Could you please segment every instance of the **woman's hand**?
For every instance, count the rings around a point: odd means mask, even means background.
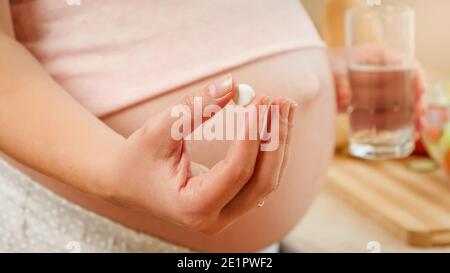
[[[171,115],[171,108],[156,116],[148,120],[144,126],[129,137],[121,149],[113,174],[115,183],[111,195],[112,200],[122,205],[145,210],[158,216],[186,227],[208,233],[216,233],[223,229],[239,217],[254,208],[276,189],[280,181],[288,159],[290,141],[296,104],[287,99],[278,99],[271,103],[280,107],[279,142],[278,150],[268,152],[260,151],[261,139],[248,140],[250,124],[247,118],[241,129],[245,130],[246,140],[234,140],[231,145],[224,159],[210,169],[191,161],[184,140],[175,140],[171,134],[171,128],[175,120]],[[225,76],[201,91],[184,98],[180,103],[188,107],[191,113],[194,113],[194,97],[202,97],[203,110],[209,105],[216,105],[222,108],[230,101],[236,90],[231,76]],[[250,103],[255,106],[268,105],[268,98],[257,97]],[[195,130],[194,118],[192,114],[192,125]],[[268,118],[267,123],[272,122]]]
[[[54,178],[80,191],[111,200],[125,206],[142,209],[163,218],[197,230],[213,233],[221,230],[264,200],[278,186],[287,163],[295,105],[292,101],[285,99],[274,100],[273,105],[280,105],[279,146],[275,151],[260,151],[260,140],[237,140],[232,143],[225,158],[209,170],[205,167],[191,162],[184,141],[172,139],[171,128],[174,121],[169,108],[153,118],[126,140],[85,109],[59,85],[24,47],[13,38],[10,19],[6,24],[0,19],[0,129],[0,150],[12,158],[44,174]],[[209,105],[225,106],[234,95],[235,89],[232,78],[228,76],[210,85],[204,90],[183,99],[180,103],[185,105],[194,113],[194,96],[202,96],[204,108]],[[254,98],[252,105],[266,105],[269,101],[265,98]],[[242,128],[246,133],[251,125],[246,121]],[[8,7],[8,1],[0,0],[0,7]],[[9,18],[9,8],[7,13],[4,17]]]
[[[200,231],[213,233],[221,230],[262,201],[277,187],[285,168],[289,152],[289,139],[296,105],[287,99],[278,99],[272,103],[281,107],[278,139],[280,144],[275,151],[260,151],[260,140],[237,140],[233,142],[225,158],[210,170],[191,161],[183,140],[175,140],[170,133],[174,120],[169,109],[148,120],[146,124],[127,139],[118,134],[86,110],[56,83],[29,52],[12,38],[0,31],[0,128],[6,128],[0,131],[0,150],[12,158],[44,174],[52,177],[78,190],[113,201],[125,206],[142,209],[160,217]],[[236,90],[230,75],[210,85],[199,93],[184,98],[181,102],[194,114],[194,96],[202,96],[203,109],[209,105],[217,105],[220,109],[230,101]],[[254,98],[252,105],[264,105],[269,103],[266,98]],[[245,122],[242,128],[247,132],[252,124]],[[27,75],[26,81],[22,75]]]
[[[351,101],[351,87],[347,72],[347,66],[346,49],[329,49],[328,53],[335,84],[336,95],[338,108],[340,112],[345,112]],[[412,83],[414,92],[416,115],[416,127],[417,131],[421,130],[426,109],[426,105],[424,101],[425,83],[424,72],[420,64],[416,64],[416,72]],[[361,50],[360,55],[361,58],[365,58],[376,61],[376,60],[387,57],[384,55],[380,58],[380,50],[370,48],[367,50]],[[392,54],[388,58],[396,58]]]

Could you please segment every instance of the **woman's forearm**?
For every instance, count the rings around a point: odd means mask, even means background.
[[[245,108],[245,112],[252,113],[252,117],[239,124],[238,132],[244,132],[246,139],[234,139],[223,159],[210,168],[192,162],[184,140],[173,136],[173,122],[182,121],[184,137],[200,126],[197,119],[204,122],[208,119],[195,113],[203,113],[209,109],[223,109],[238,91],[231,75],[220,77],[203,88],[182,98],[172,106],[192,114],[186,122],[190,125],[185,132],[186,117],[174,117],[173,110],[170,106],[151,117],[137,130],[126,139],[115,133],[76,102],[55,83],[28,51],[10,37],[0,33],[0,149],[17,160],[41,172],[89,193],[99,196],[124,207],[145,211],[163,219],[194,230],[209,233],[218,233],[237,219],[263,203],[275,190],[281,179],[287,164],[296,107],[296,103],[289,99],[281,97],[272,101],[267,97],[256,96]],[[270,138],[276,140],[278,145],[272,150],[261,149],[261,141],[258,133],[260,128],[272,128],[276,124],[277,132],[270,132]],[[198,111],[198,98],[202,108]],[[256,131],[256,139],[250,136]],[[265,114],[257,109],[266,109]]]
[[[108,188],[105,184],[111,174],[112,165],[118,156],[119,148],[125,140],[87,111],[63,90],[44,70],[28,51],[11,38],[0,32],[0,149],[7,154],[19,161],[39,171],[71,185],[83,191],[101,195],[108,195]]]

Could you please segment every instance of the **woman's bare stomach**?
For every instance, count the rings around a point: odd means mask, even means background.
[[[16,165],[42,184],[68,199],[88,209],[108,217],[126,226],[199,251],[256,251],[281,240],[289,231],[305,214],[319,188],[332,154],[334,144],[335,116],[335,98],[326,56],[322,49],[304,49],[267,58],[226,72],[232,72],[237,81],[251,84],[260,95],[291,97],[299,103],[296,120],[296,127],[291,146],[292,153],[285,177],[278,189],[265,204],[263,208],[257,208],[236,222],[221,234],[213,236],[187,230],[173,224],[165,222],[151,215],[118,207],[92,196],[75,190],[58,181],[38,173],[15,162]],[[172,104],[182,96],[203,86],[207,80],[183,87],[178,90],[102,118],[105,123],[121,134],[127,136],[140,127],[147,118]],[[194,160],[207,165],[212,165],[223,156],[227,147],[227,142],[194,141],[188,144]]]

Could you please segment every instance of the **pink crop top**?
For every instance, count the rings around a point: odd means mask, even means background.
[[[309,18],[298,0],[103,0],[11,0],[13,22],[17,39],[28,48],[55,80],[87,109],[98,116],[103,116],[198,80],[258,59],[288,51],[306,47],[320,47],[324,46]]]

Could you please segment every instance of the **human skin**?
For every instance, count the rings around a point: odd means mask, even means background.
[[[77,190],[93,195],[118,206],[152,215],[171,223],[193,231],[214,234],[219,232],[266,199],[277,187],[282,179],[289,155],[289,145],[297,104],[289,99],[281,97],[270,101],[268,96],[254,98],[247,107],[276,106],[280,111],[268,111],[275,119],[265,119],[265,127],[271,128],[277,121],[277,135],[271,135],[279,140],[276,149],[268,151],[260,149],[262,141],[258,138],[249,140],[250,119],[245,120],[237,129],[244,133],[245,138],[232,140],[227,152],[220,161],[208,168],[192,160],[184,139],[173,137],[172,126],[178,118],[172,116],[173,107],[182,106],[192,114],[190,122],[194,125],[185,133],[184,138],[200,125],[195,119],[206,122],[208,118],[202,118],[202,112],[210,105],[219,109],[228,104],[236,91],[236,85],[230,73],[213,81],[202,88],[178,99],[157,114],[150,115],[140,128],[127,137],[120,135],[88,112],[62,89],[45,71],[27,50],[13,39],[10,32],[2,31],[0,35],[0,108],[0,149],[12,158]],[[202,99],[203,111],[196,111],[195,98]],[[263,118],[257,110],[256,121]]]
[[[334,126],[335,100],[325,55],[322,50],[317,49],[303,52],[295,52],[259,62],[231,71],[239,81],[250,83],[260,95],[280,95],[280,90],[300,103],[296,120],[291,145],[291,162],[296,162],[287,166],[285,175],[276,192],[272,194],[263,207],[254,209],[218,235],[213,236],[181,227],[171,222],[162,220],[151,214],[114,205],[91,193],[84,193],[61,181],[41,174],[14,161],[14,163],[37,181],[61,195],[89,209],[97,212],[134,229],[201,251],[255,251],[273,243],[280,241],[305,213],[317,192],[331,157],[334,144]],[[204,81],[107,117],[103,118],[104,123],[126,137],[142,126],[148,118],[161,110],[178,98],[193,91],[204,85]],[[227,142],[190,141],[188,145],[193,160],[210,167],[223,157],[229,145]],[[310,70],[302,62],[309,62],[318,71],[325,71],[317,77],[323,77],[321,90],[309,90],[310,86],[316,84],[297,80],[298,76]],[[293,59],[299,60],[294,70],[286,69]],[[331,118],[322,121],[324,115]],[[108,171],[102,170],[106,176]]]
[[[201,251],[255,251],[275,242],[279,242],[286,234],[304,215],[319,189],[332,155],[334,144],[334,136],[336,104],[333,81],[325,51],[321,49],[305,49],[278,55],[254,62],[226,72],[232,73],[237,81],[251,84],[260,96],[284,96],[292,98],[300,105],[295,115],[296,125],[292,132],[292,139],[290,143],[291,159],[287,165],[284,177],[277,189],[266,202],[264,207],[255,209],[241,217],[221,233],[213,236],[181,227],[170,221],[164,220],[150,213],[112,204],[94,192],[81,192],[71,184],[42,174],[4,155],[13,163],[46,187],[90,210],[97,212],[134,229]],[[172,92],[101,118],[105,125],[101,131],[111,128],[121,137],[128,137],[144,125],[148,118],[165,109],[175,101],[187,94],[198,90],[212,79],[206,79]],[[225,142],[190,141],[188,145],[193,160],[206,166],[210,167],[223,158],[230,144]],[[74,183],[95,183],[95,179],[89,179],[85,174],[77,176],[71,175]],[[95,166],[94,171],[99,170],[105,176],[109,175],[107,167]],[[97,155],[83,155],[87,164],[92,164],[91,156]],[[109,142],[97,143],[101,147]]]

